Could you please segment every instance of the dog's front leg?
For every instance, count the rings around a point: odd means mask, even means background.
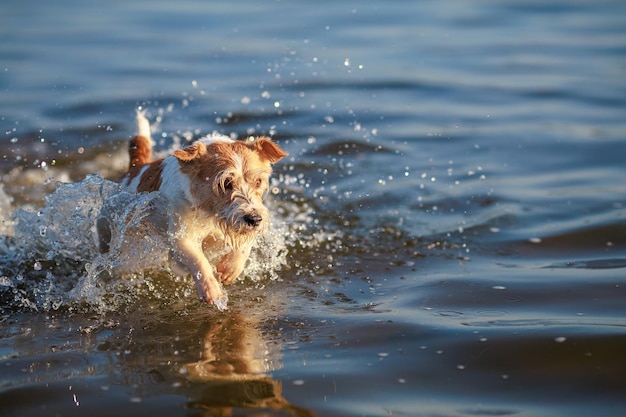
[[[176,244],[181,261],[189,270],[192,274],[194,278],[199,299],[208,303],[211,302],[221,311],[226,309],[228,300],[227,294],[222,290],[221,286],[214,276],[211,266],[202,251],[202,246],[200,242],[195,239],[186,237],[188,238],[180,238],[176,240]]]
[[[220,281],[225,284],[230,284],[240,275],[250,254],[251,244],[241,247],[232,249],[232,250],[224,255],[217,266],[217,272],[218,272]]]

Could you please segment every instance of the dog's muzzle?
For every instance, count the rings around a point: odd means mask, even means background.
[[[261,223],[263,219],[262,216],[256,213],[250,213],[252,214],[247,214],[243,216],[243,220],[246,224],[247,225],[251,227],[258,227]]]

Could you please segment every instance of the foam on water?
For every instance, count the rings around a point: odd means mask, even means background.
[[[119,185],[94,174],[78,183],[59,183],[55,192],[45,197],[45,205],[38,211],[18,209],[11,215],[10,200],[0,188],[0,214],[3,220],[0,241],[0,300],[5,311],[24,310],[50,311],[65,308],[71,311],[94,311],[103,313],[120,309],[141,297],[156,298],[162,301],[195,300],[196,294],[191,278],[176,277],[169,269],[168,256],[169,245],[167,236],[143,221],[146,217],[155,215],[155,208],[164,205],[160,193],[131,194],[123,191]],[[265,281],[279,279],[281,269],[286,265],[289,249],[298,243],[298,230],[302,229],[302,223],[311,220],[310,216],[301,213],[307,209],[287,204],[271,208],[272,214],[271,228],[257,240],[243,275],[245,279],[262,286]],[[98,234],[98,221],[105,213],[110,232],[109,251],[102,254]]]

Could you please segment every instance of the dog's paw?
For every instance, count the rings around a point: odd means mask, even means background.
[[[222,284],[227,285],[231,284],[233,282],[238,278],[239,274],[231,271],[227,272],[229,273],[218,273],[219,280]]]
[[[215,306],[219,311],[223,311],[227,310],[228,297],[226,293],[224,292],[222,296],[219,298],[214,298],[212,301]]]
[[[227,307],[228,299],[226,292],[222,288],[220,284],[213,277],[209,278],[203,277],[202,273],[198,272],[195,277],[197,293],[200,301],[208,303],[213,303],[220,311],[224,311]]]
[[[232,253],[225,256],[222,260],[217,266],[216,270],[218,279],[222,284],[227,285],[232,283],[239,277],[243,270],[243,267],[247,257],[235,258]]]

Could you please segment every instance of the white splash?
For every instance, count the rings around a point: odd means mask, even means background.
[[[155,208],[164,206],[163,197],[158,193],[131,194],[124,191],[115,183],[92,174],[80,183],[63,183],[58,185],[56,191],[45,197],[45,206],[37,211],[17,209],[10,220],[8,198],[0,194],[0,214],[3,220],[0,241],[0,303],[6,311],[27,309],[47,311],[65,308],[70,310],[83,309],[100,312],[113,311],[142,297],[175,298],[196,302],[192,278],[180,279],[170,271],[168,262],[169,246],[167,235],[163,231],[151,229],[150,222],[141,221],[150,216],[159,215]],[[280,211],[284,214],[273,215],[270,230],[256,242],[242,278],[257,283],[267,280],[279,279],[281,269],[286,265],[289,245],[293,245],[298,227],[288,226],[295,213],[285,215],[285,210]],[[100,241],[104,230],[108,232],[108,250],[103,253]],[[103,226],[102,217],[107,219]]]

